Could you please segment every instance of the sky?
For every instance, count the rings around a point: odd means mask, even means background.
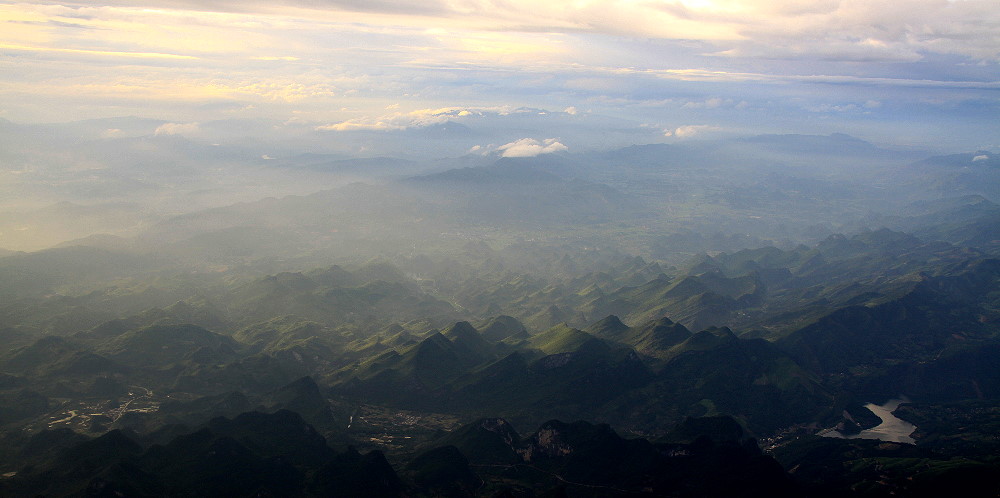
[[[110,0],[87,1],[0,3],[0,118],[17,123],[46,123],[130,116],[160,121],[154,133],[217,141],[233,136],[310,137],[357,155],[372,153],[370,144],[406,133],[430,137],[448,135],[449,150],[527,155],[623,145],[769,133],[847,134],[891,146],[957,151],[1000,148],[1000,7],[996,0],[617,0],[602,1],[452,0],[389,1],[385,0]],[[128,131],[108,126],[107,136]]]

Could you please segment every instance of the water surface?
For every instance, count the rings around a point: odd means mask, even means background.
[[[824,431],[819,434],[825,437],[833,437],[847,439],[870,439],[911,444],[915,444],[915,440],[910,435],[916,430],[916,426],[894,416],[892,412],[901,404],[908,401],[906,398],[889,400],[880,406],[872,403],[864,405],[881,419],[882,423],[877,426],[852,435],[845,435],[835,430]]]

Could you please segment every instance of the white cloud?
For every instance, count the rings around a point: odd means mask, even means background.
[[[386,121],[379,120],[371,121],[364,118],[360,119],[354,119],[326,125],[321,125],[314,128],[318,131],[381,131],[402,130],[407,128],[407,126],[396,124]]]
[[[156,128],[153,134],[157,136],[174,135],[188,135],[197,134],[200,128],[198,122],[194,122],[190,123],[165,123]]]
[[[857,104],[851,103],[841,105],[829,104],[823,103],[825,104],[812,105],[806,106],[805,109],[811,112],[822,113],[844,113],[857,111],[859,108]]]
[[[721,47],[731,46],[718,54],[731,56],[798,59],[802,58],[859,61],[920,61],[926,53],[956,54],[976,59],[998,60],[1000,53],[996,49],[1000,36],[996,27],[1000,14],[991,0],[975,0],[953,3],[936,0],[903,0],[892,2],[861,0],[832,0],[826,1],[778,0],[766,2],[747,0],[720,0],[713,2],[719,9],[712,15],[703,11],[698,13],[698,19],[707,23],[733,22],[741,38],[731,43],[716,44]]]
[[[0,5],[4,29],[0,48],[17,56],[0,64],[0,104],[14,120],[43,121],[131,115],[185,123],[219,120],[218,104],[231,104],[233,119],[294,118],[324,131],[402,130],[455,120],[465,124],[486,112],[477,106],[508,104],[511,114],[520,106],[547,107],[553,111],[544,119],[586,126],[602,114],[654,123],[705,122],[670,114],[668,110],[712,111],[711,121],[735,130],[756,111],[795,95],[793,111],[781,117],[790,131],[805,131],[818,123],[802,109],[824,113],[823,119],[855,119],[882,106],[881,116],[896,114],[908,125],[915,119],[909,104],[922,102],[962,112],[953,102],[995,102],[1000,41],[1000,13],[995,0],[948,2],[944,0],[698,0],[506,1],[458,0],[363,2],[356,0],[195,1],[191,0],[68,0]],[[477,141],[502,143],[516,137],[557,135],[575,144],[597,144],[572,137],[575,130],[547,125],[508,129]],[[699,131],[670,129],[670,136],[682,137]]]
[[[549,138],[541,141],[531,138],[525,138],[499,146],[497,150],[501,151],[501,156],[510,158],[519,157],[533,157],[544,154],[567,151],[568,147],[558,141],[554,138]]]
[[[321,131],[356,131],[360,130],[375,131],[382,131],[403,130],[411,128],[421,128],[445,123],[451,120],[473,117],[480,117],[490,114],[504,115],[511,111],[505,107],[479,108],[451,107],[422,109],[406,112],[398,112],[374,118],[370,117],[355,118],[336,123],[318,126],[314,129]]]
[[[792,74],[778,71],[769,73],[698,69],[642,69],[615,67],[594,67],[588,67],[589,71],[600,74],[617,76],[632,75],[642,76],[646,75],[668,80],[692,82],[744,83],[751,82],[761,82],[781,84],[796,83],[819,84],[851,84],[873,86],[925,88],[976,89],[1000,89],[1000,80],[950,79],[920,79],[828,74]],[[647,101],[649,107],[655,104],[664,105],[673,103],[672,98],[660,101]]]
[[[686,125],[664,131],[664,136],[680,138],[689,138],[702,133],[707,132],[718,131],[723,129],[719,127],[710,125]]]
[[[88,27],[117,29],[116,39],[134,44],[149,45],[153,53],[178,44],[184,53],[200,54],[207,50],[248,51],[247,59],[292,61],[307,60],[299,50],[307,49],[309,40],[297,36],[287,55],[272,55],[275,34],[312,36],[318,31],[353,31],[353,36],[411,36],[406,46],[420,51],[421,55],[406,61],[422,60],[432,63],[506,58],[527,64],[566,52],[565,34],[587,32],[635,37],[708,42],[707,51],[723,55],[795,58],[829,58],[841,60],[919,60],[927,53],[958,54],[976,59],[1000,60],[1000,34],[997,29],[1000,13],[994,0],[943,1],[939,0],[897,0],[892,2],[865,0],[691,0],[644,2],[625,0],[582,2],[571,0],[486,2],[479,0],[452,0],[445,2],[377,2],[289,0],[265,2],[145,0],[138,2],[107,0],[104,7],[96,8],[84,0],[67,0],[78,5],[92,20],[71,19],[72,9],[60,6],[32,7],[35,17],[82,23]],[[218,37],[215,30],[228,29],[238,36]],[[41,35],[35,32],[24,35],[25,42]],[[191,15],[198,15],[198,23],[190,23]],[[159,29],[144,29],[143,23]]]
[[[704,101],[698,102],[693,101],[685,103],[681,108],[696,109],[714,109],[726,104],[731,104],[732,100],[725,100],[715,97],[717,98],[710,98]]]

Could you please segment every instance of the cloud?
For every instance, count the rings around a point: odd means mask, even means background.
[[[602,116],[652,123],[706,122],[694,113],[711,112],[711,121],[729,130],[748,129],[753,112],[790,111],[764,122],[796,132],[829,132],[807,108],[844,127],[871,112],[903,127],[943,116],[914,116],[916,106],[961,116],[971,102],[997,107],[1000,15],[994,0],[900,0],[893,2],[862,0],[719,0],[595,1],[371,0],[245,0],[70,0],[0,5],[0,84],[0,104],[14,121],[50,121],[129,115],[181,122],[208,122],[220,118],[208,105],[237,104],[226,118],[296,120],[308,129],[336,131],[391,131],[480,118],[487,108],[547,107],[546,125],[504,119],[505,130],[472,125],[477,131],[494,134],[477,142],[503,143],[518,137],[557,135],[571,143],[598,147],[599,140],[580,140],[575,134]],[[670,136],[682,137],[699,131],[670,129]],[[985,118],[967,111],[978,130]]]
[[[442,107],[444,108],[422,109],[406,112],[397,112],[377,117],[361,117],[315,127],[317,131],[384,131],[403,130],[411,128],[422,128],[439,124],[458,119],[481,117],[491,114],[498,115],[506,115],[519,110],[512,110],[506,107],[479,108],[465,107]],[[399,104],[391,104],[386,109],[393,109],[398,108]]]
[[[0,43],[0,49],[12,51],[29,52],[43,52],[100,56],[136,58],[159,59],[197,59],[197,57],[187,55],[167,53],[121,51],[95,50],[52,47],[31,46]]]
[[[689,138],[705,132],[719,131],[723,128],[710,125],[686,125],[664,131],[664,136],[680,138]]]
[[[751,0],[714,0],[705,8],[692,10],[692,15],[704,23],[732,23],[740,38],[715,45],[721,48],[717,55],[771,59],[811,59],[847,61],[916,61],[924,59],[927,54],[955,54],[974,59],[998,60],[1000,53],[996,49],[999,40],[996,23],[1000,16],[989,0],[973,0],[958,2],[946,2],[938,0],[909,0],[893,2],[883,2],[864,0],[778,0],[766,2],[755,2]]]
[[[383,131],[402,130],[408,127],[403,125],[395,124],[391,122],[378,120],[374,121],[368,121],[365,119],[358,119],[356,120],[349,120],[337,123],[317,126],[315,129],[318,131],[336,131],[340,132],[351,131]]]
[[[833,104],[824,104],[812,105],[804,107],[807,111],[819,113],[837,113],[854,112],[859,110],[859,106],[857,104],[851,103],[839,105]]]
[[[684,104],[681,108],[694,109],[714,109],[726,104],[731,104],[732,100],[725,100],[715,97],[717,98],[711,98],[704,101],[698,102],[691,101]]]
[[[165,123],[156,128],[153,134],[157,136],[176,135],[188,135],[197,134],[200,129],[199,123],[195,122],[190,123]]]
[[[798,83],[836,85],[856,85],[923,88],[984,89],[1000,89],[1000,80],[956,79],[950,76],[946,79],[887,77],[829,74],[795,74],[790,72],[776,71],[770,73],[758,72],[746,72],[697,68],[675,69],[645,69],[610,67],[591,67],[587,70],[596,73],[620,77],[628,75],[645,76],[653,76],[661,79],[694,82],[743,83],[750,82],[759,82],[779,84]],[[671,103],[673,99],[665,99],[663,103]],[[696,105],[700,104],[704,108],[704,102],[692,102]]]
[[[69,5],[105,16],[113,13],[122,26],[139,15],[177,23],[187,20],[187,25],[154,30],[150,34],[165,37],[179,32],[196,38],[191,44],[174,35],[172,39],[195,51],[207,41],[204,26],[226,24],[256,38],[262,27],[287,26],[306,31],[338,22],[374,31],[402,27],[415,27],[440,42],[433,48],[463,51],[467,56],[494,59],[520,53],[536,58],[538,53],[559,53],[567,49],[559,44],[563,34],[589,33],[654,39],[703,41],[711,45],[708,53],[766,58],[824,58],[834,60],[920,60],[928,53],[956,54],[975,59],[1000,60],[1000,34],[997,29],[1000,13],[993,0],[967,0],[955,3],[938,0],[899,0],[893,2],[862,0],[678,0],[671,2],[638,2],[630,0],[610,0],[598,2],[509,0],[502,2],[485,2],[480,0],[404,1],[285,0],[277,2],[221,0],[207,2],[168,0],[104,0],[106,7],[96,8],[84,0],[66,0]],[[87,27],[107,27],[94,22],[70,18],[71,7],[47,6],[44,11],[49,17],[20,17],[21,21],[82,24]],[[231,39],[221,38],[208,45],[237,48]],[[266,39],[253,39],[253,46],[266,47]]]
[[[555,1],[540,3],[527,0],[510,0],[500,3],[475,0],[456,0],[431,4],[422,2],[378,2],[379,7],[359,9],[345,2],[336,1],[325,4],[344,9],[378,11],[406,16],[413,22],[436,22],[447,27],[446,18],[485,31],[499,32],[510,31],[562,33],[584,32],[678,40],[698,40],[710,42],[722,50],[735,49],[765,57],[823,57],[841,60],[915,60],[927,53],[952,53],[979,59],[999,60],[997,27],[1000,16],[993,0],[969,0],[958,2],[943,2],[939,0],[902,0],[891,2],[856,0],[681,0],[674,2],[637,2],[629,0],[610,0],[599,2]],[[499,45],[502,53],[510,53],[513,39],[507,39]],[[418,5],[427,10],[420,12],[414,10]],[[431,12],[438,15],[416,17]]]
[[[497,147],[497,151],[501,151],[501,157],[513,158],[522,157],[533,157],[544,154],[567,151],[568,147],[558,141],[554,138],[549,138],[541,141],[531,138],[524,138]]]

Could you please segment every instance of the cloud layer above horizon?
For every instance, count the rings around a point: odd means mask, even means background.
[[[752,134],[762,132],[847,133],[882,142],[918,146],[933,140],[946,148],[997,147],[1000,139],[1000,11],[993,0],[775,0],[568,1],[548,2],[469,0],[408,1],[308,0],[260,1],[111,0],[95,1],[0,3],[0,117],[26,123],[127,116],[161,119],[173,123],[204,123],[227,120],[266,120],[276,126],[304,126],[328,137],[361,133],[397,133],[455,122],[467,125],[528,107],[560,115],[559,129],[530,129],[535,136],[559,136],[559,145],[578,149],[572,126],[631,128],[637,140],[681,140],[710,133]],[[190,125],[165,132],[195,135],[211,127]],[[466,146],[512,139],[470,135]],[[539,141],[506,151],[545,149]]]

